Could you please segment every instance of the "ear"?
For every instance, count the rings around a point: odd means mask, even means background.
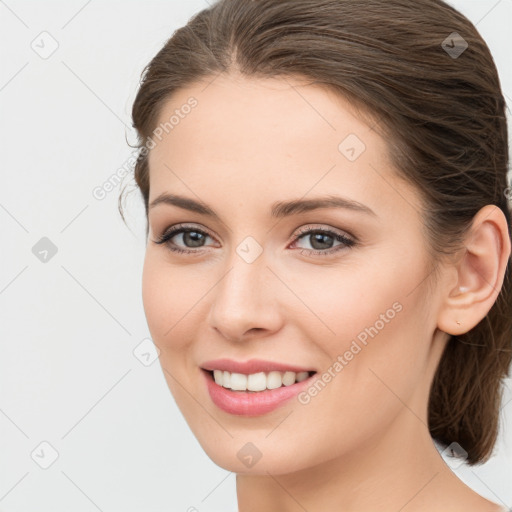
[[[475,216],[465,241],[461,255],[453,265],[454,278],[446,288],[446,294],[438,316],[438,328],[449,334],[459,335],[469,331],[485,317],[493,305],[502,287],[505,272],[511,251],[511,243],[506,219],[502,210],[494,205],[485,205]]]

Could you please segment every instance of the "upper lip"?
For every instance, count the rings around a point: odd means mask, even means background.
[[[296,373],[303,372],[310,372],[315,371],[313,369],[290,364],[258,359],[253,359],[246,361],[237,361],[225,358],[223,359],[219,359],[207,361],[199,365],[206,370],[220,370],[232,373],[250,374],[262,372],[278,371],[282,372],[291,371]]]

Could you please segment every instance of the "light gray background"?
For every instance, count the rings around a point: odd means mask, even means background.
[[[235,475],[216,466],[201,450],[170,395],[158,361],[146,367],[145,345],[135,349],[149,335],[141,301],[141,278],[144,249],[144,210],[137,193],[131,193],[127,207],[130,230],[122,222],[117,211],[118,186],[100,201],[93,196],[94,189],[119,172],[132,153],[125,140],[135,141],[129,116],[141,70],[176,29],[194,13],[208,5],[205,1],[74,1],[47,2],[0,0],[0,107],[0,139],[2,143],[0,202],[1,255],[0,276],[0,509],[6,512],[49,511],[188,511],[236,511]],[[470,1],[451,2],[476,24],[495,57],[510,109],[512,102],[511,30],[512,0]],[[494,458],[479,468],[460,467],[455,472],[478,492],[494,501],[512,506],[512,396],[509,378],[502,413],[504,427]],[[57,247],[57,253],[44,264],[31,250],[45,236]],[[59,457],[45,470],[41,466],[51,462],[54,449]],[[59,47],[49,56],[53,44]]]

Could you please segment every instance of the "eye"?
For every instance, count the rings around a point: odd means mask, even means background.
[[[154,242],[157,244],[166,244],[168,248],[172,251],[180,253],[197,253],[203,251],[194,250],[193,248],[201,248],[205,246],[203,244],[206,238],[211,238],[209,234],[204,231],[192,226],[186,226],[182,224],[178,224],[167,230],[163,234],[159,236],[157,241]],[[176,245],[176,243],[171,240],[175,237],[186,245],[184,249]]]
[[[308,240],[313,249],[302,249],[300,254],[315,255],[329,255],[344,249],[352,247],[356,244],[356,241],[336,231],[328,229],[314,228],[311,227],[303,228],[299,231],[300,236],[296,236],[293,241],[294,245],[303,240]],[[333,245],[336,241],[340,243],[339,245]]]
[[[356,245],[356,241],[339,232],[329,229],[324,229],[310,226],[299,230],[299,236],[295,236],[292,241],[292,246],[303,240],[308,240],[313,249],[301,248],[301,254],[314,255],[328,255]],[[182,224],[178,224],[167,230],[154,242],[157,244],[164,244],[173,252],[195,254],[202,253],[201,249],[205,247],[205,240],[212,237],[206,232],[193,226],[189,226]],[[180,242],[186,246],[181,248],[176,242]],[[334,246],[335,241],[340,243]],[[175,241],[171,240],[176,237]]]

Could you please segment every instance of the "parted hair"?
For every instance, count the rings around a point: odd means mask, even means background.
[[[475,214],[485,205],[494,205],[505,213],[511,237],[510,190],[507,186],[508,152],[506,106],[495,64],[488,47],[473,24],[453,7],[440,0],[221,0],[194,15],[185,26],[177,29],[143,70],[132,112],[133,125],[137,133],[138,154],[133,176],[145,205],[147,222],[149,192],[148,141],[154,131],[163,105],[177,90],[224,73],[236,72],[251,77],[301,77],[328,88],[349,99],[362,113],[375,121],[373,125],[385,137],[392,162],[398,176],[415,186],[421,198],[424,230],[432,266],[461,250]],[[484,462],[490,457],[498,435],[503,382],[509,371],[512,354],[512,298],[511,261],[509,257],[500,293],[489,312],[475,327],[462,335],[450,336],[432,382],[428,406],[428,425],[432,438],[446,446],[456,442],[467,452],[467,462],[471,465]],[[121,191],[119,210],[124,220]]]

